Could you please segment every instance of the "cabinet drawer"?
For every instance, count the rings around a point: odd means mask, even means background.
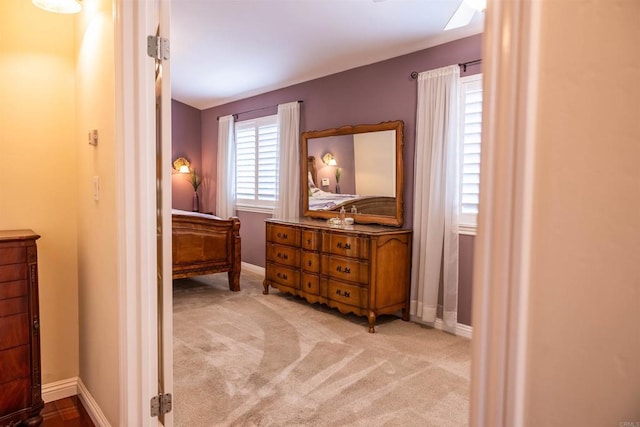
[[[357,307],[364,308],[368,308],[368,290],[365,288],[360,286],[348,284],[337,281],[329,280],[328,285],[328,298],[335,301],[351,305]]]
[[[314,252],[302,251],[302,270],[314,273],[319,273],[320,263],[320,257],[318,253]]]
[[[301,288],[305,293],[319,294],[319,277],[318,275],[303,273],[302,278]]]
[[[280,264],[295,267],[299,267],[300,257],[300,253],[298,249],[290,246],[286,246],[274,244],[267,244],[267,260]]]
[[[13,281],[22,280],[27,278],[28,266],[27,264],[11,264],[9,265],[0,265],[0,282],[6,282]]]
[[[29,325],[27,314],[24,313],[0,318],[0,350],[18,346],[21,345],[28,344]]]
[[[0,414],[8,414],[27,408],[30,403],[30,399],[31,393],[29,389],[30,385],[30,381],[28,378],[24,378],[3,384],[0,387]]]
[[[368,259],[369,249],[369,238],[340,233],[325,233],[322,237],[322,251],[326,253],[364,259]]]
[[[24,345],[0,351],[0,366],[3,366],[0,370],[0,384],[2,384],[22,378],[28,378],[30,374],[29,365],[29,347]],[[0,385],[0,389],[4,386]]]
[[[27,263],[27,255],[26,251],[24,247],[8,247],[10,248],[5,248],[0,251],[0,265],[12,264]]]
[[[291,246],[300,246],[300,230],[296,228],[279,225],[271,224],[267,224],[267,234],[266,239],[274,243]]]
[[[336,256],[322,255],[322,274],[337,279],[358,283],[364,285],[368,285],[369,281],[369,265],[366,261],[362,261],[350,258]]]
[[[17,314],[24,313],[28,313],[28,304],[26,296],[14,298],[0,300],[0,318]]]
[[[5,299],[18,297],[23,296],[27,294],[27,280],[17,280],[19,281],[4,282],[0,284],[0,300]]]
[[[318,231],[312,230],[302,230],[302,248],[308,250],[312,251],[316,251],[320,250],[321,235]]]
[[[286,267],[271,263],[267,263],[267,279],[274,282],[281,284],[285,286],[298,289],[300,281],[300,275],[299,271]]]

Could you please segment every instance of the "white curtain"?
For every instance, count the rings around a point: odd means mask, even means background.
[[[299,216],[300,184],[299,173],[300,168],[299,157],[299,136],[300,106],[298,101],[285,104],[278,105],[279,147],[277,202],[274,211],[273,218],[285,220],[297,220]]]
[[[225,219],[236,215],[235,168],[236,160],[234,117],[230,115],[228,116],[220,117],[218,123],[218,146],[217,169],[216,215]]]
[[[444,330],[454,333],[457,320],[458,262],[458,220],[459,168],[458,164],[459,66],[454,65],[421,73],[418,77],[418,102],[416,124],[416,153],[414,199],[412,269],[411,303],[410,314],[424,322],[435,322],[438,308],[439,287],[442,282],[442,313]]]

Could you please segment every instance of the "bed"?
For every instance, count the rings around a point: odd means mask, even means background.
[[[172,265],[173,279],[186,278],[194,276],[224,272],[228,272],[229,290],[234,291],[240,291],[241,256],[240,219],[233,217],[225,220],[212,215],[178,210],[172,210]]]
[[[315,156],[308,156],[308,178],[309,210],[318,211],[339,211],[343,206],[348,213],[354,206],[358,213],[395,216],[396,212],[396,201],[395,197],[381,196],[367,196],[347,194],[337,194],[324,191],[316,186],[317,178],[317,170],[315,164]]]

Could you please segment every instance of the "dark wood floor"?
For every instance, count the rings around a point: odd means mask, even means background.
[[[90,417],[77,396],[66,398],[51,402],[46,403],[42,412],[43,420],[42,427],[95,427]]]

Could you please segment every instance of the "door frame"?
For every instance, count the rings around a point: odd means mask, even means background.
[[[483,43],[483,123],[482,142],[480,208],[475,246],[474,275],[472,363],[470,406],[470,426],[505,427],[524,425],[526,394],[526,359],[528,332],[528,295],[530,275],[532,208],[534,177],[534,150],[537,100],[538,62],[540,51],[539,21],[541,2],[528,0],[489,0],[486,9]]]

